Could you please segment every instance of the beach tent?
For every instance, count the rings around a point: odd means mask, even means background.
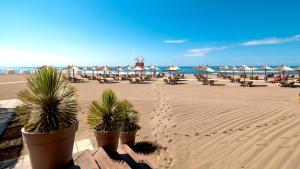
[[[172,74],[172,72],[175,72],[181,69],[177,66],[171,66],[167,67],[164,71],[166,71],[170,73],[170,78]]]
[[[280,66],[274,69],[278,71],[282,71],[283,76],[284,76],[284,72],[287,71],[291,71],[295,70],[287,66],[283,65]]]
[[[209,66],[205,66],[201,69],[206,72],[207,72],[207,74],[206,78],[208,78],[208,73],[210,72],[214,72],[214,70],[213,69],[208,67]]]
[[[267,70],[272,70],[272,68],[267,65],[265,65],[261,67],[261,70],[264,70],[265,74],[265,81],[267,81]]]
[[[244,72],[244,83],[245,81],[246,75],[246,71],[251,71],[253,70],[249,67],[245,65],[244,65],[240,67],[239,70]]]
[[[253,69],[252,70],[252,78],[254,75],[254,70],[257,70],[257,68],[253,66],[249,68]]]
[[[235,66],[231,66],[233,67],[229,67],[229,71],[230,69],[233,73],[233,80],[234,78],[234,74],[235,76],[234,72],[238,70]]]

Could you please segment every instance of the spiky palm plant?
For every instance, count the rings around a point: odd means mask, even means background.
[[[140,128],[140,126],[138,124],[139,118],[138,116],[138,112],[134,109],[134,105],[131,102],[127,100],[123,100],[121,103],[123,107],[123,123],[121,129],[121,131],[126,132],[137,130],[141,129]]]
[[[30,132],[37,132],[39,133],[55,131],[59,129],[67,128],[73,123],[77,121],[76,116],[79,108],[76,99],[76,92],[75,88],[70,85],[67,80],[64,79],[61,72],[56,69],[52,67],[46,67],[39,70],[27,78],[26,88],[18,93],[18,97],[23,103],[22,105],[16,108],[16,111],[21,118],[21,120],[24,124],[25,131]]]
[[[124,108],[118,98],[116,94],[113,90],[109,89],[107,89],[102,93],[101,98],[101,100],[95,101],[92,102],[89,108],[88,123],[92,129],[94,129],[97,131],[112,131],[116,129],[120,129],[123,119],[122,113]]]

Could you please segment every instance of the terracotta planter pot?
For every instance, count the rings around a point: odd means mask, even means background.
[[[121,132],[120,136],[120,140],[121,144],[127,144],[129,146],[133,146],[135,142],[135,138],[136,136],[137,130],[133,130],[135,131],[125,132]]]
[[[116,151],[118,147],[119,136],[120,134],[120,130],[118,129],[119,130],[108,131],[110,132],[98,131],[94,131],[95,139],[96,137],[97,145],[98,147],[102,147],[107,151]]]
[[[26,132],[22,127],[22,135],[23,139],[27,144],[28,149],[30,158],[31,166],[32,169],[47,169],[62,168],[72,162],[72,153],[75,135],[75,133],[78,129],[78,121],[74,123],[68,128],[62,129],[54,132],[46,133],[34,133]]]

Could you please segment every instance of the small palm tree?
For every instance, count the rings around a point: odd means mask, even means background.
[[[33,74],[27,78],[26,88],[22,91],[18,93],[18,97],[23,103],[22,105],[16,108],[16,111],[20,117],[21,121],[23,122],[25,131],[30,132],[37,132],[39,133],[55,131],[59,129],[67,128],[72,124],[77,121],[76,116],[79,108],[76,99],[76,92],[75,88],[70,85],[67,80],[63,78],[62,72],[60,72],[56,69],[52,67],[44,67]]]
[[[92,102],[89,108],[88,123],[89,124],[91,128],[95,129],[97,131],[112,131],[120,128],[122,124],[123,118],[122,114],[124,110],[123,111],[124,107],[118,99],[116,94],[113,90],[109,89],[106,90],[102,92],[101,100],[95,101]]]
[[[131,131],[138,130],[140,129],[140,125],[139,127],[138,122],[139,121],[138,112],[134,109],[134,105],[129,101],[127,100],[125,100],[120,103],[123,105],[123,123],[121,129],[122,132],[127,132]]]

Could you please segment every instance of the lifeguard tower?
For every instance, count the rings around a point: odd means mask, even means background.
[[[141,56],[139,56],[135,58],[136,61],[135,66],[144,67],[144,58]]]

